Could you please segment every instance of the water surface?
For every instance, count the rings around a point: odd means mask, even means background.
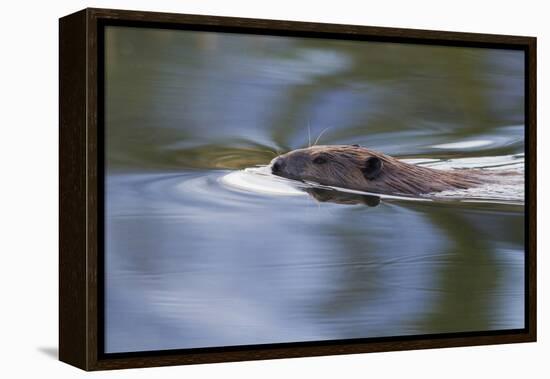
[[[106,28],[106,100],[105,341],[106,353],[455,332],[513,329],[524,327],[524,221],[523,184],[522,180],[473,192],[445,194],[435,201],[383,196],[378,202],[363,194],[341,197],[338,191],[307,193],[302,186],[265,175],[264,167],[277,154],[312,144],[323,131],[319,144],[359,144],[403,159],[441,169],[457,167],[524,172],[523,53],[514,51],[226,34],[113,27]]]

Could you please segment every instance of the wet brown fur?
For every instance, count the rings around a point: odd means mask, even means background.
[[[281,171],[274,174],[296,180],[312,181],[320,184],[382,194],[405,195],[418,195],[455,189],[464,189],[477,186],[482,183],[481,173],[477,170],[438,170],[407,163],[387,155],[356,145],[327,145],[295,150],[277,157],[272,163],[278,159],[282,166]],[[382,164],[380,169],[372,178],[365,174],[365,163],[372,157],[378,158]],[[320,164],[314,163],[316,157],[320,157],[325,163]]]

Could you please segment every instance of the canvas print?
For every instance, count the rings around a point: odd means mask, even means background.
[[[104,35],[104,310],[104,353],[117,353],[401,337],[448,335],[523,329],[525,325],[525,56],[522,50],[182,30],[106,25]]]

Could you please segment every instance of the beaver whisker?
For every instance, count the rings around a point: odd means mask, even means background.
[[[324,133],[329,129],[331,128],[329,127],[326,128],[322,130],[317,138],[314,143],[313,146],[316,146],[319,140]]]
[[[307,121],[308,133],[308,148],[311,147],[311,133],[310,124],[309,117]]]

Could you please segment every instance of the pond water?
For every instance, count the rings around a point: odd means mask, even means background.
[[[524,53],[517,51],[260,36],[118,27],[107,27],[105,35],[105,132],[106,154],[105,206],[105,352],[122,352],[511,329],[524,328],[524,203],[523,176],[490,188],[444,194],[434,199],[415,199],[354,193],[306,185],[270,176],[265,167],[275,155],[317,142],[321,144],[359,144],[411,162],[441,169],[478,168],[524,172]]]

